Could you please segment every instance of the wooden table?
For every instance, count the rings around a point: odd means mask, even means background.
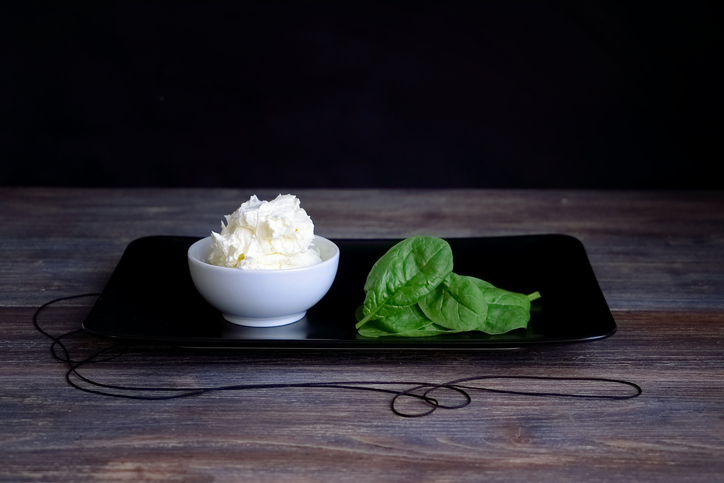
[[[516,351],[393,351],[281,350],[212,352],[133,350],[113,362],[86,368],[87,374],[109,382],[196,385],[307,382],[335,380],[418,380],[440,382],[475,375],[533,375],[618,378],[638,383],[644,391],[639,398],[617,401],[529,397],[505,394],[474,393],[471,405],[458,410],[439,410],[424,418],[403,418],[390,412],[388,395],[347,390],[305,389],[215,393],[167,401],[138,401],[91,395],[69,387],[62,378],[66,368],[49,357],[49,341],[32,328],[32,315],[39,306],[55,298],[101,290],[130,240],[149,235],[205,235],[217,229],[221,218],[254,193],[267,200],[278,192],[249,189],[82,189],[0,188],[0,481],[271,481],[456,481],[723,481],[724,473],[724,192],[664,192],[440,190],[293,190],[316,223],[317,233],[330,238],[399,238],[424,233],[447,238],[565,232],[582,240],[619,329],[613,337],[599,341]],[[57,335],[79,328],[94,299],[88,297],[55,304],[40,314],[43,327]],[[82,334],[67,340],[75,355],[87,354],[107,343]],[[509,381],[523,390],[527,383]]]

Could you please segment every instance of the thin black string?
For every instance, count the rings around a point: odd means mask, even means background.
[[[50,305],[67,300],[101,295],[96,292],[53,299],[37,309],[33,317],[33,324],[40,333],[51,340],[50,351],[52,358],[68,367],[64,378],[70,386],[85,392],[110,397],[143,400],[168,400],[196,396],[212,392],[301,388],[327,388],[372,391],[394,395],[389,405],[394,414],[405,417],[424,417],[439,409],[461,409],[472,403],[469,391],[482,391],[494,393],[540,397],[553,397],[622,400],[635,398],[642,394],[642,388],[634,383],[623,380],[593,377],[515,376],[477,376],[462,378],[442,383],[411,381],[344,381],[266,384],[248,384],[198,387],[131,386],[101,383],[79,373],[81,367],[95,363],[107,362],[119,358],[130,349],[124,344],[112,344],[80,360],[73,359],[63,339],[85,332],[81,329],[72,331],[57,337],[44,330],[37,321],[41,312]],[[500,389],[463,384],[488,380],[528,380],[570,382],[598,382],[615,384],[632,388],[633,392],[618,394],[578,394],[559,392],[540,392]],[[399,409],[400,400],[409,397],[427,406],[421,412],[407,412]],[[451,391],[462,400],[453,404],[444,404],[430,394],[441,390]],[[383,386],[402,386],[408,388],[403,390],[390,389]]]

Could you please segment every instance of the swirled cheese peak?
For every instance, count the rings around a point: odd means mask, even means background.
[[[207,262],[215,265],[250,270],[299,268],[322,262],[319,252],[312,244],[314,237],[314,225],[311,219],[300,205],[300,200],[293,195],[280,195],[272,201],[260,201],[255,194],[231,214],[226,216],[226,225],[222,221],[220,233],[212,232],[212,251]]]

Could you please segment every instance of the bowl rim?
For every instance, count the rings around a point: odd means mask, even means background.
[[[260,274],[251,276],[265,276],[262,274],[270,274],[289,273],[323,268],[330,264],[337,263],[340,255],[340,248],[333,242],[325,237],[315,235],[314,240],[319,239],[326,241],[334,248],[334,254],[330,257],[320,263],[303,267],[288,268],[282,269],[269,269],[247,270],[237,268],[220,266],[209,263],[191,254],[192,250],[198,245],[208,241],[212,237],[209,235],[194,242],[187,250],[187,259],[191,262],[213,269],[224,271],[231,273]]]

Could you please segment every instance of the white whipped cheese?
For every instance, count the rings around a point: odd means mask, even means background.
[[[312,244],[314,237],[314,225],[311,219],[300,205],[300,200],[291,194],[281,195],[271,201],[260,201],[255,194],[231,214],[226,216],[226,225],[222,221],[220,233],[212,232],[212,251],[207,262],[215,265],[248,270],[283,269],[304,267],[322,262],[319,252]]]

